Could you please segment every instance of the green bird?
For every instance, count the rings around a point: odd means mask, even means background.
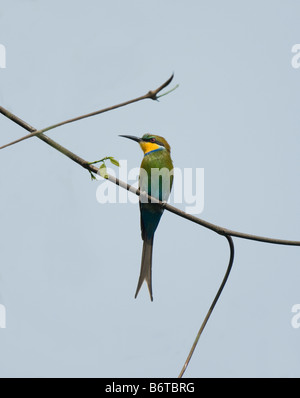
[[[141,192],[145,192],[149,195],[164,202],[168,201],[173,182],[173,164],[170,154],[171,148],[167,141],[161,136],[149,134],[145,134],[142,138],[128,135],[120,135],[123,137],[131,139],[138,142],[144,153],[144,157],[141,164],[139,180],[139,188]],[[161,205],[156,203],[146,202],[140,196],[140,214],[141,234],[143,241],[143,245],[140,274],[135,295],[136,298],[144,281],[146,281],[151,299],[153,302],[152,283],[152,255],[154,234],[159,223],[161,217],[163,213],[163,209]]]

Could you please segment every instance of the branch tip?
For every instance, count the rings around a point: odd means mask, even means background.
[[[150,90],[147,95],[147,97],[153,100],[156,100],[163,95],[157,96],[158,93],[170,84],[174,77],[174,73],[172,73],[171,77],[159,87],[155,90]]]

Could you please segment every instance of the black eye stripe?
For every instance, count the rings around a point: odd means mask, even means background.
[[[144,142],[148,142],[155,143],[161,146],[163,146],[165,145],[161,142],[157,140],[153,137],[149,138],[144,138],[143,140]]]

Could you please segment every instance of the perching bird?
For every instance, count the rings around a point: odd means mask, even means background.
[[[131,139],[139,143],[144,153],[144,157],[141,166],[139,180],[139,188],[141,192],[145,192],[149,195],[164,202],[167,201],[172,187],[173,179],[173,165],[170,153],[170,146],[164,138],[157,135],[146,134],[141,138],[128,135],[120,135],[123,137]],[[140,198],[141,230],[141,234],[143,241],[143,246],[140,275],[135,295],[136,298],[145,279],[146,280],[151,300],[153,302],[152,285],[152,255],[154,234],[163,212],[163,207],[159,204],[146,202]]]

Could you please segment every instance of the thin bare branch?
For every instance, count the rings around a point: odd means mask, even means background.
[[[208,321],[220,296],[227,281],[231,270],[232,268],[234,257],[234,246],[233,241],[231,237],[227,235],[225,235],[228,241],[230,249],[230,257],[228,266],[225,274],[221,284],[214,299],[200,328],[195,339],[191,349],[189,353],[181,371],[178,377],[178,378],[182,378],[183,375],[191,359],[199,340],[206,325]]]
[[[13,145],[30,138],[36,136],[40,135],[48,131],[67,124],[86,118],[101,114],[118,108],[123,107],[136,102],[147,99],[157,100],[158,98],[157,94],[167,86],[169,85],[175,75],[173,73],[170,78],[164,83],[155,90],[151,90],[146,94],[137,98],[123,102],[119,104],[115,105],[83,115],[70,119],[55,124],[39,130],[33,129],[28,125],[32,129],[26,129],[32,132],[29,134],[11,142],[0,147],[0,150]],[[19,124],[20,119],[17,117],[12,118],[8,116],[9,112],[4,109],[5,108],[0,107],[0,112],[4,114],[12,120]],[[174,89],[165,94],[165,95],[174,90]]]

